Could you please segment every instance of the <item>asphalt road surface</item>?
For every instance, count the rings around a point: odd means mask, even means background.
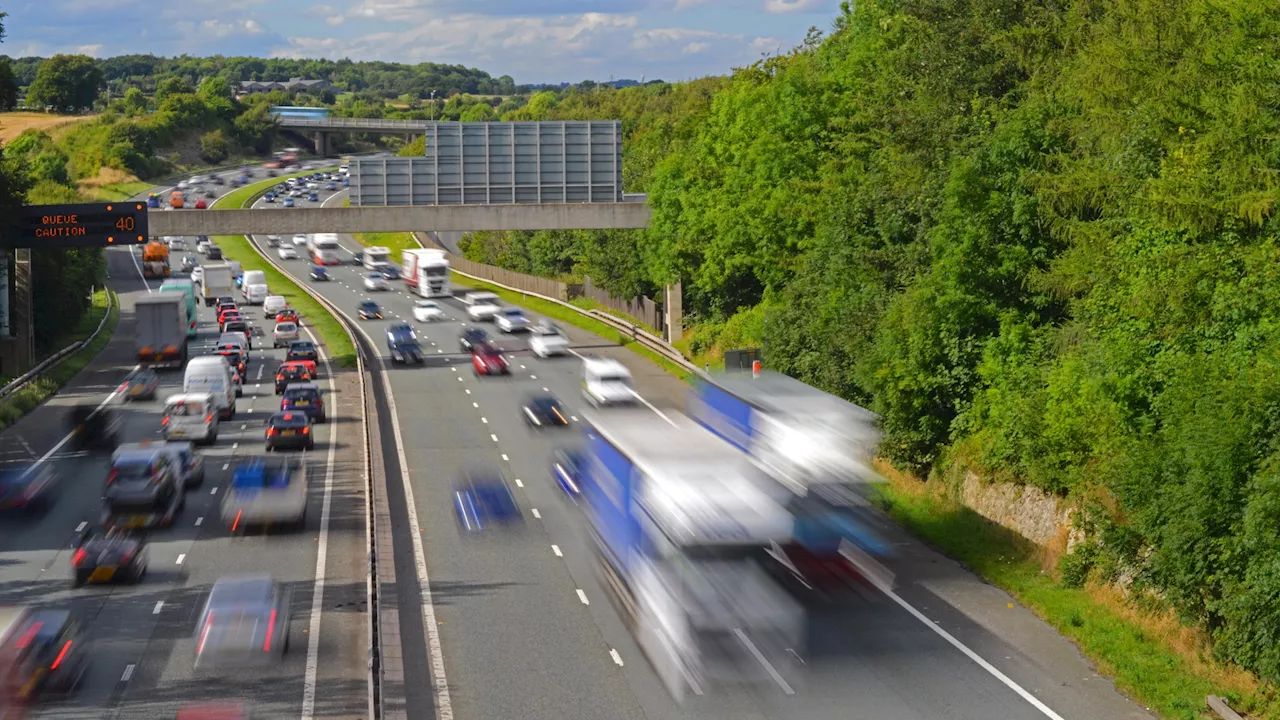
[[[119,294],[123,316],[109,346],[57,395],[0,435],[0,464],[38,459],[53,464],[62,482],[55,506],[43,517],[7,521],[0,528],[0,602],[73,608],[88,632],[90,669],[79,691],[68,699],[44,704],[35,716],[54,718],[173,718],[184,704],[240,699],[264,717],[364,718],[367,703],[362,435],[350,431],[362,422],[354,373],[322,373],[320,381],[329,401],[330,423],[318,426],[316,449],[309,453],[310,492],[306,530],[295,534],[229,533],[219,519],[219,495],[236,463],[263,455],[263,422],[279,406],[270,377],[284,351],[273,351],[256,340],[236,418],[222,422],[217,445],[199,451],[205,457],[206,481],[190,492],[174,528],[151,532],[149,573],[140,585],[70,587],[70,544],[81,524],[97,522],[109,456],[73,452],[64,443],[68,408],[81,403],[108,403],[125,419],[121,441],[163,440],[159,432],[164,397],[181,390],[182,371],[162,370],[157,400],[124,403],[114,391],[134,367],[133,303],[160,283],[141,278],[138,248],[114,248],[107,252],[111,284]],[[283,663],[266,669],[209,674],[192,671],[196,615],[213,582],[224,575],[266,571],[294,590],[290,650]],[[211,309],[200,307],[200,336],[191,342],[192,357],[210,351],[218,335]],[[257,308],[247,313],[254,325],[266,325]]]
[[[437,625],[448,693],[432,695],[429,684],[430,651],[422,649],[423,635],[406,636],[405,653],[411,717],[425,717],[432,701],[442,701],[459,718],[600,718],[841,718],[939,719],[1150,718],[1092,670],[1070,643],[997,591],[885,521],[880,529],[900,549],[892,567],[900,583],[894,596],[870,593],[851,604],[813,611],[806,645],[795,650],[805,670],[792,688],[772,681],[714,690],[681,706],[673,702],[626,630],[597,579],[578,508],[565,502],[547,472],[554,448],[576,442],[575,429],[535,432],[523,424],[519,402],[529,392],[553,392],[575,414],[586,404],[580,396],[580,356],[603,355],[621,358],[635,373],[639,394],[655,410],[683,405],[684,387],[639,356],[577,328],[565,328],[574,344],[574,356],[543,360],[532,357],[523,336],[502,337],[486,322],[513,365],[510,378],[475,377],[457,339],[467,320],[459,300],[443,300],[448,320],[415,326],[429,358],[426,367],[388,367],[408,481],[421,533],[432,617]],[[518,530],[464,538],[451,510],[451,480],[475,466],[497,468],[513,483],[527,523]],[[305,247],[299,260],[281,261],[259,236],[264,251],[354,319],[358,303],[371,297],[382,305],[384,320],[356,321],[385,356],[385,328],[393,322],[412,322],[413,297],[398,280],[386,292],[366,292],[363,267],[330,265],[331,282],[311,282]],[[360,246],[344,235],[344,260]],[[414,594],[401,594],[402,610],[420,599]],[[320,204],[340,202],[340,195],[321,194]]]

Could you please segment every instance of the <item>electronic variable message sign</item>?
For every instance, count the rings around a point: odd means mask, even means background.
[[[126,201],[106,203],[23,206],[13,224],[0,221],[0,243],[8,247],[31,248],[58,247],[85,247],[140,244],[148,241],[148,210],[145,202]]]

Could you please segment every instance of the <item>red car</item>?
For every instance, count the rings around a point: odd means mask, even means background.
[[[471,354],[473,366],[476,375],[504,375],[511,373],[507,362],[498,348],[486,343],[482,343],[474,346]]]
[[[194,205],[195,209],[207,209],[208,205],[204,199],[198,199]]]
[[[277,313],[275,317],[275,322],[292,322],[301,325],[300,319],[296,310],[289,308],[284,308]]]

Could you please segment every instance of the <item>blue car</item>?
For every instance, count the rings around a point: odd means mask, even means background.
[[[307,199],[310,201],[315,202],[319,200],[317,192],[311,191],[308,195]]]
[[[330,279],[330,277],[327,272],[327,269],[323,266],[316,265],[311,268],[310,275],[311,279],[318,281],[326,281]]]
[[[244,275],[241,273],[236,276],[234,281],[235,283],[235,287],[242,288]]]
[[[400,279],[400,273],[397,267],[389,264],[381,266],[380,271],[384,278],[389,281]]]
[[[473,533],[483,531],[492,525],[512,525],[523,521],[522,514],[506,481],[499,472],[493,471],[480,473],[469,473],[454,483],[454,508],[459,523],[464,531]]]
[[[349,187],[349,179],[348,177],[344,177],[342,183],[343,187]]]
[[[552,459],[551,472],[553,478],[559,487],[572,502],[577,503],[581,495],[581,453],[575,450],[557,449]]]
[[[269,203],[274,203],[277,197],[273,194],[269,193],[263,197],[264,202]]]
[[[332,191],[337,189],[337,184],[332,181],[328,181],[325,186],[325,190]]]
[[[285,198],[283,201],[283,206],[290,208],[294,207],[294,202],[293,198]]]
[[[41,514],[49,509],[54,499],[57,481],[57,476],[48,464],[22,464],[10,466],[0,473],[0,510],[25,514],[32,513]]]

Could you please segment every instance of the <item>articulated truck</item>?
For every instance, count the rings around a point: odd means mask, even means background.
[[[144,278],[166,278],[170,276],[169,248],[165,243],[157,240],[152,240],[144,246],[142,265]]]
[[[446,297],[451,295],[449,283],[449,263],[445,251],[438,249],[408,249],[403,251],[402,260],[402,273],[406,286],[413,289],[423,298]]]
[[[584,412],[586,442],[580,467],[581,497],[606,587],[663,683],[677,701],[707,693],[713,683],[761,683],[770,693],[793,694],[806,630],[804,611],[768,571],[777,547],[792,540],[793,518],[780,501],[788,494],[755,466],[745,454],[677,412],[660,415],[641,409]]]
[[[786,504],[796,519],[795,539],[784,547],[784,565],[800,589],[825,595],[867,584],[879,586],[892,585],[892,575],[879,561],[889,550],[872,528],[861,488],[881,479],[871,466],[880,440],[875,413],[778,372],[759,371],[719,374],[700,380],[690,392],[686,406],[690,416],[709,431],[748,455],[755,463],[791,495]]]
[[[180,291],[154,293],[141,297],[135,303],[136,326],[135,345],[137,361],[145,366],[181,367],[187,359],[188,341],[188,321],[186,296]]]

